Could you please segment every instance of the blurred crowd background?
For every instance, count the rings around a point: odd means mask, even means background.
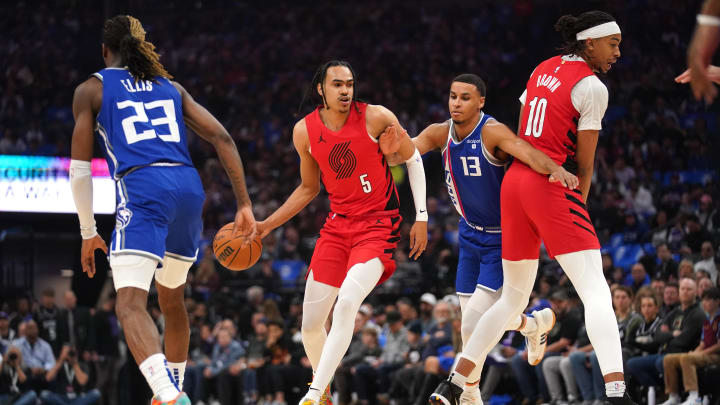
[[[599,142],[588,208],[603,245],[603,264],[623,337],[627,375],[637,399],[661,402],[666,394],[693,390],[667,370],[681,367],[670,354],[692,352],[713,333],[702,333],[704,322],[717,328],[718,276],[720,231],[718,172],[718,108],[693,101],[688,88],[672,80],[685,69],[685,56],[700,1],[590,1],[388,2],[371,0],[362,3],[191,1],[146,4],[139,1],[4,2],[0,7],[4,31],[0,59],[0,154],[68,156],[73,123],[71,104],[74,88],[102,66],[100,36],[103,19],[121,12],[139,17],[169,72],[225,125],[240,149],[257,220],[266,218],[299,184],[298,158],[291,141],[292,125],[314,106],[301,103],[317,66],[329,59],[345,59],[353,65],[360,99],[389,107],[413,137],[429,124],[446,120],[449,80],[463,72],[477,73],[488,83],[485,111],[515,129],[520,96],[531,71],[540,61],[555,54],[561,38],[551,27],[560,15],[598,8],[614,14],[623,30],[622,58],[602,80],[608,86],[610,99]],[[291,221],[264,239],[263,256],[254,268],[240,273],[222,269],[206,246],[189,276],[186,297],[193,328],[185,387],[196,404],[293,403],[304,392],[312,374],[300,340],[304,275],[329,204],[323,193]],[[458,254],[457,215],[446,194],[439,153],[424,156],[428,187],[429,245],[419,261],[407,259],[410,222],[403,223],[396,275],[370,295],[356,321],[356,336],[332,386],[338,402],[420,404],[448,369],[448,361],[459,348],[459,311],[453,288]],[[128,354],[114,312],[111,292],[92,302],[81,299],[89,293],[76,284],[61,297],[55,292],[20,291],[0,298],[0,404],[139,403],[151,395]],[[583,327],[581,303],[556,263],[544,255],[530,307],[552,306],[560,316],[549,341],[549,356],[542,365],[530,369],[525,360],[522,336],[508,332],[486,367],[481,389],[486,403],[599,402],[601,379]],[[188,146],[207,193],[204,215],[206,240],[234,217],[235,202],[227,179],[212,147],[192,134]],[[403,217],[411,218],[414,209],[403,166],[392,171],[400,188]],[[161,331],[164,320],[155,301],[148,305]],[[701,387],[704,373],[714,373],[712,366],[699,368]],[[714,355],[709,363],[720,364],[719,350]]]

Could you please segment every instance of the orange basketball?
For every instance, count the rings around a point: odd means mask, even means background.
[[[238,271],[247,269],[255,264],[258,260],[262,251],[262,246],[261,239],[257,236],[249,245],[242,246],[242,238],[232,238],[233,223],[228,223],[219,230],[216,234],[213,241],[213,250],[218,261],[225,267],[231,270]]]

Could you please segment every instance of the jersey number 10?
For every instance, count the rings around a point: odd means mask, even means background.
[[[164,99],[146,103],[127,100],[117,103],[117,108],[121,110],[126,108],[130,108],[134,109],[135,114],[123,119],[121,123],[128,144],[157,137],[166,142],[180,142],[180,136],[179,127],[176,118],[174,102],[172,99]],[[156,128],[160,125],[167,125],[169,129],[170,134],[157,134],[155,129],[147,129],[140,133],[136,131],[135,123],[148,123]],[[162,107],[163,116],[159,118],[149,119],[146,111]]]
[[[544,98],[539,99],[536,97],[529,103],[530,109],[526,129],[524,135],[529,136],[531,135],[537,138],[541,136],[543,128],[544,121],[547,104],[547,100]]]

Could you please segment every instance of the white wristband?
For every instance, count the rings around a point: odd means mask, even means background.
[[[80,226],[80,231],[82,239],[90,239],[96,236],[97,234],[97,229],[95,224],[92,225],[92,226],[88,228],[86,227]]]
[[[411,158],[405,162],[407,167],[409,180],[416,210],[416,221],[428,222],[428,216],[426,204],[426,182],[424,168],[421,156],[416,148]]]
[[[697,19],[697,23],[698,25],[709,26],[720,27],[720,17],[711,15],[703,14],[698,14],[696,18]]]

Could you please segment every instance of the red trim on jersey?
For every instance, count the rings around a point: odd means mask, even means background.
[[[450,154],[450,144],[452,141],[451,136],[448,136],[448,142],[446,146],[446,154],[447,164],[450,170],[450,173],[456,198],[457,198],[459,207],[461,208],[463,218],[467,218],[465,216],[463,205],[460,198],[459,192],[456,181],[455,182],[452,166],[452,160]]]

